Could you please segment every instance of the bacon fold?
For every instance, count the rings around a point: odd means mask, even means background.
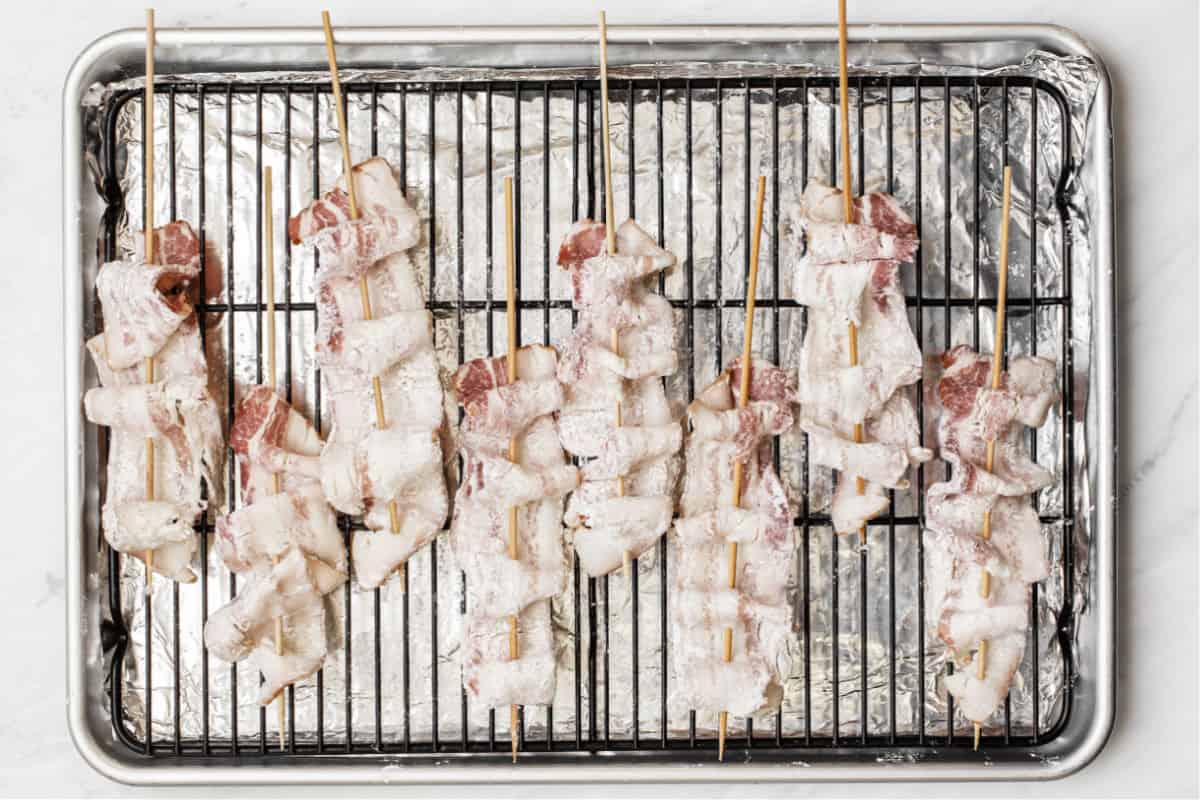
[[[104,331],[86,342],[102,386],[88,390],[84,400],[85,415],[91,422],[109,427],[106,495],[101,518],[104,537],[114,549],[140,559],[152,551],[154,573],[185,583],[197,580],[191,565],[198,542],[192,526],[210,503],[219,507],[223,501],[220,476],[224,453],[220,415],[208,389],[205,357],[188,289],[199,273],[200,239],[186,222],[176,221],[154,230],[156,263],[135,259],[103,264],[96,282],[104,319]],[[146,497],[147,437],[155,441],[155,493],[153,501]],[[144,359],[154,358],[156,382],[147,384]]]

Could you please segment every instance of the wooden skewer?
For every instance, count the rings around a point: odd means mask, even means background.
[[[146,9],[145,82],[143,109],[143,118],[146,159],[144,171],[144,257],[147,264],[154,263],[154,76],[155,24],[154,9]],[[146,495],[148,500],[154,500],[156,492],[155,482],[156,472],[154,439],[148,436],[145,441],[146,480]],[[144,553],[146,592],[150,592],[153,579],[154,549],[147,549]],[[153,355],[144,360],[146,382],[152,385],[155,381],[155,365]]]
[[[605,211],[606,245],[607,252],[610,256],[616,254],[614,210],[612,185],[611,142],[609,120],[607,53],[607,28],[605,11],[600,11],[599,18],[600,75],[602,99],[603,157],[605,188]],[[625,550],[622,554],[623,572],[627,581],[631,581],[632,567],[632,560],[629,552]],[[620,357],[620,337],[618,329],[614,327],[611,332],[610,347],[614,354]],[[619,428],[622,424],[622,405],[619,398],[615,404],[615,425]],[[618,475],[617,480],[618,495],[623,497],[626,493],[624,476]]]
[[[744,336],[741,363],[742,370],[739,388],[738,407],[745,408],[749,401],[751,370],[753,324],[756,302],[758,265],[765,196],[765,176],[759,175],[757,186],[757,196],[752,238],[748,281],[746,293],[746,310]],[[735,590],[737,583],[738,544],[732,540],[729,544],[728,571],[728,587]],[[734,507],[740,506],[744,475],[744,463],[735,462],[733,472],[733,487],[732,502]],[[726,711],[720,711],[719,719],[718,759],[723,760],[726,738],[728,715]],[[728,627],[724,630],[724,646],[723,659],[727,663],[732,661],[732,628]]]
[[[266,252],[265,257],[265,279],[267,296],[266,323],[267,338],[268,384],[273,391],[277,391],[274,257],[273,204],[272,169],[267,165],[264,176],[264,202],[265,212],[264,227]],[[277,710],[280,750],[286,750],[285,728],[286,718],[283,692],[278,697]],[[282,617],[277,617],[274,622],[275,651],[278,656],[282,656],[284,652],[284,638]],[[272,473],[273,491],[277,495],[281,490],[280,473]]]
[[[328,63],[330,71],[334,103],[338,124],[344,172],[346,179],[351,219],[359,219],[360,213],[356,193],[345,112],[343,101],[330,16],[329,11],[322,11],[322,19]],[[387,425],[380,378],[376,374],[372,379],[377,427],[381,430],[386,429]],[[364,320],[372,320],[372,313],[368,282],[365,273],[359,280],[360,299],[362,312]],[[393,498],[388,505],[390,528],[393,534],[400,533],[400,522],[396,503]],[[402,564],[399,568],[401,577],[400,584],[403,589],[406,566]]]
[[[839,66],[841,137],[841,155],[844,221],[847,225],[855,223],[851,180],[849,113],[849,90],[848,85],[846,0],[838,0]],[[857,366],[859,362],[857,326],[852,320],[848,325],[849,361],[851,367]],[[863,443],[863,425],[857,422],[853,428],[854,443]],[[866,491],[864,478],[856,476],[855,480],[857,494],[862,495]],[[865,525],[859,528],[860,544],[865,544]]]
[[[999,273],[991,371],[991,389],[996,390],[1000,389],[1004,346],[1008,261],[1009,223],[1011,204],[1011,166],[1005,166],[1003,175],[1002,215],[1000,240]],[[976,675],[979,680],[986,678],[986,663],[988,652],[988,640],[980,641]],[[995,439],[989,439],[986,446],[985,467],[988,472],[994,471]],[[983,517],[982,538],[986,541],[991,539],[991,511],[985,511]],[[985,569],[981,575],[980,593],[986,599],[990,594],[990,573]],[[981,724],[974,722],[974,749],[978,749],[981,732]]]
[[[507,362],[507,378],[509,385],[515,384],[517,377],[517,331],[515,301],[515,261],[513,193],[511,177],[504,177],[506,252],[506,314],[508,339]],[[515,561],[518,557],[518,508],[514,505],[508,511],[508,557]],[[510,707],[510,726],[512,761],[516,764],[518,749],[518,706],[513,703]],[[509,619],[509,654],[511,661],[519,658],[518,616],[514,614]],[[518,463],[519,455],[518,449],[519,441],[517,436],[513,436],[509,444],[508,456],[511,462]]]

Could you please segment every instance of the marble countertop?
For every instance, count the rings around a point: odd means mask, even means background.
[[[1195,797],[1200,790],[1197,772],[1197,580],[1197,269],[1184,243],[1197,231],[1197,6],[1192,0],[1011,0],[1007,3],[859,0],[850,3],[853,20],[865,22],[1048,22],[1070,27],[1092,42],[1112,72],[1116,123],[1120,350],[1119,699],[1116,732],[1097,760],[1079,773],[1053,785],[1044,784],[760,786],[571,787],[572,798],[654,795],[902,797],[1145,796]],[[0,225],[18,256],[0,276],[7,301],[0,326],[0,346],[11,382],[0,397],[0,419],[8,436],[0,473],[16,569],[6,570],[0,616],[10,657],[0,663],[0,796],[195,796],[198,790],[130,789],[110,782],[85,764],[68,738],[65,710],[64,564],[61,340],[60,91],[71,60],[88,42],[112,28],[140,25],[145,1],[23,3],[9,10],[2,38],[7,66],[0,92],[9,114],[0,134],[0,177],[13,194]],[[338,12],[346,23],[430,25],[465,19],[484,24],[593,23],[595,4],[534,1],[503,7],[465,0],[410,6],[366,0]],[[606,0],[609,19],[624,22],[825,22],[835,3],[781,5],[770,0],[661,0],[652,7],[632,0]],[[314,20],[323,4],[309,0],[210,0],[159,5],[159,25],[292,25]],[[414,789],[387,787],[388,796],[480,796],[472,788]],[[305,796],[306,790],[213,789],[209,796]],[[557,796],[565,791],[544,787],[490,788],[492,797]],[[346,796],[375,794],[356,788]]]

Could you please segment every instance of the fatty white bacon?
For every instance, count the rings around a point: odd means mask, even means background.
[[[677,371],[673,314],[669,302],[649,290],[647,283],[676,262],[674,256],[661,248],[630,219],[616,231],[617,255],[605,253],[605,225],[584,219],[572,227],[559,250],[558,265],[570,270],[574,288],[573,303],[580,320],[564,348],[557,373],[566,393],[559,421],[562,446],[573,455],[590,460],[583,468],[584,483],[570,498],[564,522],[573,529],[576,554],[583,569],[591,576],[605,575],[622,566],[624,553],[635,559],[653,546],[669,527],[680,468],[682,434],[677,411],[668,403],[661,378]],[[611,349],[611,332],[615,326],[620,331],[620,356]],[[617,477],[624,477],[626,497],[619,497]],[[622,426],[616,427],[616,402],[621,404]]]
[[[1029,459],[1024,447],[1024,426],[1040,427],[1057,396],[1055,363],[1046,359],[1027,357],[1012,359],[997,391],[990,388],[991,358],[960,345],[942,356],[945,370],[937,388],[942,411],[938,434],[942,455],[954,468],[952,479],[929,487],[926,506],[926,580],[928,624],[950,648],[960,667],[944,681],[966,718],[982,724],[1002,702],[1023,656],[1029,613],[1029,587],[1050,574],[1039,517],[1025,496],[1053,482],[1052,474]],[[997,440],[993,471],[986,471],[986,440]],[[976,678],[982,640],[988,640],[984,679]],[[991,539],[982,539],[983,515],[991,511]],[[981,597],[980,586],[985,571],[991,575],[989,597]]]
[[[210,616],[205,627],[205,644],[214,656],[231,663],[251,657],[263,676],[258,698],[259,704],[268,705],[287,685],[303,680],[320,668],[327,653],[324,600],[311,575],[311,562],[297,549],[288,549],[277,564],[241,590],[235,599]],[[274,637],[276,618],[282,621],[283,655],[277,654]]]
[[[96,281],[97,292],[103,309],[105,353],[109,368],[119,370],[138,365],[145,359],[158,353],[181,324],[193,314],[188,288],[200,273],[199,240],[188,222],[176,221],[154,231],[156,262],[145,263],[142,252],[143,238],[137,237],[134,259],[104,263],[100,268]]]
[[[878,192],[854,199],[855,224],[843,224],[841,191],[813,181],[805,189],[798,211],[806,239],[806,253],[797,266],[794,282],[797,301],[808,306],[807,329],[799,358],[798,379],[802,429],[809,435],[810,461],[841,472],[830,513],[837,533],[851,533],[887,508],[886,488],[906,488],[908,468],[928,460],[933,454],[921,446],[916,413],[904,388],[921,378],[921,352],[909,324],[899,277],[899,262],[911,260],[918,246],[917,229],[892,197]],[[857,325],[859,364],[849,366],[849,323]],[[854,424],[864,425],[864,443],[853,442]],[[857,493],[856,478],[864,478],[864,494]]]
[[[306,419],[269,387],[261,386],[250,388],[238,406],[229,444],[239,457],[239,480],[244,506],[217,519],[215,547],[225,565],[244,580],[236,597],[207,620],[204,639],[214,654],[229,662],[251,657],[264,676],[258,701],[267,705],[285,686],[310,676],[320,668],[327,653],[324,596],[344,584],[348,574],[346,550],[334,513],[325,500],[319,481],[320,437]],[[276,652],[274,618],[283,617],[282,655]],[[277,475],[280,492],[274,492]]]
[[[375,157],[352,167],[361,218],[352,221],[344,181],[289,221],[291,239],[315,243],[319,249],[320,266],[317,278],[318,331],[316,350],[331,409],[329,438],[320,458],[321,479],[329,502],[341,513],[363,516],[368,531],[354,534],[351,545],[357,579],[363,588],[376,588],[443,528],[448,511],[441,442],[444,414],[442,389],[432,342],[432,321],[413,267],[405,251],[420,241],[419,219],[404,197],[387,160]],[[379,378],[386,426],[378,427],[372,379]],[[373,318],[364,318],[359,282],[365,275]],[[389,504],[395,502],[400,531],[392,532]]]
[[[450,541],[456,558],[464,573],[467,596],[463,659],[464,686],[474,701],[491,708],[514,704],[541,705],[552,703],[555,685],[555,657],[550,616],[550,599],[565,588],[568,570],[562,523],[563,496],[579,485],[578,468],[568,464],[561,447],[554,415],[562,406],[562,391],[555,377],[556,355],[552,347],[528,346],[517,350],[516,383],[507,382],[507,357],[473,359],[459,368],[454,379],[455,395],[467,414],[462,422],[463,474],[456,496]],[[509,508],[517,505],[518,559],[508,558]],[[518,615],[519,656],[512,660],[509,655],[508,616]],[[508,461],[509,441],[517,438],[517,461]]]
[[[199,241],[187,222],[173,222],[155,230],[156,263],[112,262],[101,267],[98,285],[106,329],[86,342],[102,387],[90,389],[83,400],[88,421],[110,427],[106,496],[101,519],[107,543],[120,552],[140,559],[153,550],[153,572],[184,583],[197,580],[190,564],[198,544],[192,526],[207,505],[201,487],[207,485],[208,501],[218,507],[223,503],[220,476],[224,453],[221,418],[207,387],[207,370],[198,324],[189,297],[190,283],[198,273]],[[155,439],[155,498],[146,497],[146,437]],[[147,384],[143,358],[154,356],[156,383]]]
[[[319,458],[323,444],[318,434],[305,417],[294,409],[275,391],[266,386],[259,385],[249,389],[238,406],[230,433],[230,447],[239,457],[239,480],[245,504],[255,503],[259,493],[275,493],[274,477],[280,475],[280,492],[320,481]]]
[[[794,513],[772,464],[770,439],[791,428],[797,395],[794,379],[767,361],[753,361],[748,406],[737,408],[741,371],[740,359],[700,394],[688,410],[692,425],[686,449],[686,470],[679,514],[671,535],[674,604],[669,628],[674,698],[679,707],[748,716],[778,708],[790,668],[787,642],[791,627],[791,608],[785,592],[795,546]],[[729,543],[738,542],[737,588],[728,589]],[[745,466],[741,504],[733,506],[733,470],[738,461]],[[723,659],[723,636],[726,627],[733,629],[733,659],[727,663]]]

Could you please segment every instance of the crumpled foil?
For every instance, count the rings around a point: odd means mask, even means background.
[[[1034,610],[1038,632],[1011,687],[1012,733],[1031,733],[1035,699],[1042,733],[1058,724],[1070,681],[1058,620],[1067,585],[1062,549],[1073,548],[1075,613],[1086,610],[1088,518],[1086,406],[1091,350],[1089,212],[1075,176],[1099,73],[1088,61],[1036,53],[992,74],[1033,75],[1058,88],[1063,105],[1040,89],[1035,133],[1030,88],[1009,87],[1006,117],[1000,88],[951,87],[932,82],[920,91],[895,86],[889,116],[884,87],[869,84],[850,98],[855,187],[891,191],[915,213],[919,164],[921,245],[918,265],[903,269],[908,293],[933,299],[911,317],[929,364],[923,384],[925,442],[935,443],[937,355],[953,342],[990,348],[991,312],[945,301],[974,296],[977,258],[979,297],[995,295],[1001,173],[1005,151],[1014,173],[1008,352],[1062,356],[1065,313],[1073,314],[1074,485],[1074,530],[1054,521],[1045,525],[1054,572],[1038,586]],[[432,110],[428,81],[594,78],[595,70],[431,70],[346,73],[345,81],[384,81],[380,93],[348,91],[348,119],[355,161],[375,151],[392,161],[425,229],[411,257],[435,306],[437,352],[447,378],[459,362],[505,348],[502,177],[517,172],[519,295],[525,302],[557,301],[555,308],[524,307],[519,318],[522,342],[561,342],[572,326],[568,276],[554,265],[557,246],[575,216],[602,216],[599,91],[549,89],[530,82],[515,105],[511,87],[492,90],[438,83]],[[611,93],[613,187],[617,219],[631,213],[681,260],[662,285],[666,297],[706,301],[708,307],[677,311],[682,370],[666,383],[680,409],[739,351],[744,313],[712,302],[743,298],[753,177],[769,176],[754,349],[789,366],[797,359],[804,311],[770,308],[769,298],[791,298],[791,273],[803,246],[794,211],[805,178],[835,181],[836,92],[826,87],[779,88],[776,142],[771,88],[746,90],[737,77],[829,75],[828,67],[725,63],[615,68]],[[258,303],[261,290],[260,173],[269,164],[275,172],[275,241],[281,364],[296,407],[322,424],[313,353],[314,313],[286,305],[313,301],[313,253],[287,244],[284,221],[341,173],[336,122],[324,74],[275,72],[170,77],[156,98],[156,219],[183,218],[204,229],[207,270],[220,270],[224,280],[213,302]],[[797,611],[781,723],[784,735],[830,735],[836,713],[839,736],[918,732],[943,737],[950,726],[942,678],[950,664],[930,625],[919,639],[918,526],[873,527],[865,546],[815,523],[803,529],[790,590]],[[487,740],[489,711],[465,703],[460,680],[463,582],[444,535],[409,562],[407,594],[395,577],[376,594],[350,586],[328,597],[331,648],[322,676],[295,685],[291,721],[298,741],[331,745],[432,741]],[[623,578],[572,581],[553,605],[560,655],[551,734],[559,740],[647,737],[713,734],[716,719],[695,718],[671,701],[672,667],[662,670],[663,574],[663,544],[638,562],[636,599]],[[146,733],[146,697],[155,740],[238,739],[257,744],[265,720],[274,747],[274,711],[263,714],[254,702],[259,677],[252,664],[225,665],[204,654],[201,620],[228,600],[236,584],[209,546],[205,571],[207,610],[200,584],[152,586],[150,691],[147,695],[146,590],[141,565],[125,558],[119,580],[129,647],[120,672],[126,723],[139,738]],[[115,176],[127,201],[117,224],[117,249],[128,253],[141,226],[141,102],[137,97],[116,108],[115,138],[104,141],[102,126],[89,126],[98,187]],[[262,378],[260,312],[204,312],[212,391],[222,406]],[[780,471],[803,514],[821,512],[830,500],[831,475],[805,465],[803,437],[796,431],[779,442]],[[1034,436],[1037,459],[1060,477],[1036,499],[1042,515],[1064,513],[1064,433],[1061,409]],[[629,90],[624,78],[727,77],[722,89],[693,88],[689,131],[685,89]],[[918,493],[946,473],[936,461],[894,496],[895,515],[916,516]],[[99,121],[138,80],[94,87],[91,114]],[[1074,296],[1068,307],[1027,303],[1065,293],[1064,237],[1070,237]],[[527,738],[546,737],[547,709],[524,709]],[[932,74],[916,60],[879,66],[873,74]],[[755,736],[774,737],[776,719],[755,719]],[[508,735],[508,714],[499,713],[493,727],[501,748]],[[116,174],[108,176],[100,145],[115,149]],[[1069,127],[1074,150],[1066,160],[1061,140]],[[731,720],[731,737],[744,735],[745,720]],[[933,74],[981,74],[965,66]],[[287,95],[255,84],[293,86]],[[886,161],[889,121],[894,157]],[[216,83],[237,78],[237,92]],[[637,666],[632,660],[637,613]],[[1064,189],[1061,217],[1055,185]]]

